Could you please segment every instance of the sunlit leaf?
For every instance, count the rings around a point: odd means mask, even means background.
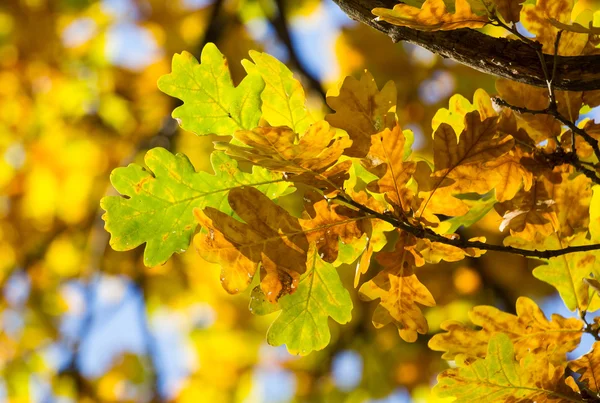
[[[248,160],[257,165],[263,166],[272,170],[300,174],[307,172],[319,173],[336,162],[345,150],[352,142],[343,133],[334,129],[325,120],[312,124],[303,135],[299,136],[287,127],[258,127],[251,131],[239,131],[234,134],[234,138],[248,147],[226,143],[219,143],[217,147],[224,150],[230,155]]]
[[[487,350],[486,358],[473,361],[464,355],[458,355],[455,360],[458,368],[449,369],[441,373],[438,377],[438,383],[433,389],[440,397],[456,397],[455,402],[464,402],[485,401],[491,403],[513,401],[517,402],[534,401],[538,402],[557,401],[581,401],[579,396],[575,394],[563,381],[564,365],[553,365],[543,355],[533,354],[526,355],[520,362],[515,360],[515,355],[512,341],[506,334],[498,333],[491,337]]]
[[[415,242],[415,238],[403,232],[394,252],[380,252],[375,259],[385,268],[375,278],[362,285],[359,291],[361,296],[367,300],[381,299],[373,315],[373,324],[378,328],[393,322],[398,328],[400,336],[409,343],[417,340],[417,333],[424,334],[428,332],[428,325],[418,305],[431,306],[435,305],[434,299],[430,292],[418,279],[414,273],[414,269],[417,264],[415,260],[415,252],[410,249]]]
[[[595,265],[596,258],[594,252],[578,252],[568,254],[553,258],[547,260],[547,264],[536,267],[532,273],[535,277],[552,285],[557,289],[567,308],[573,311],[577,309],[584,312],[589,306],[591,294],[595,293],[584,280],[586,277],[597,277],[598,275]],[[589,244],[589,240],[585,240],[585,234],[580,234],[573,237],[565,239],[561,239],[556,235],[546,238],[545,249],[559,249],[569,246]]]
[[[444,351],[442,358],[448,360],[453,360],[459,353],[471,357],[485,358],[489,341],[495,333],[504,333],[513,341],[517,360],[526,356],[529,352],[539,349],[548,352],[554,362],[562,362],[565,358],[565,354],[575,349],[580,342],[584,325],[581,320],[574,318],[565,318],[557,314],[552,315],[552,321],[547,320],[544,314],[534,301],[525,297],[520,297],[516,304],[516,315],[509,314],[491,306],[475,306],[469,313],[469,317],[474,326],[482,328],[477,330],[473,327],[466,326],[459,322],[449,321],[442,323],[441,328],[447,332],[434,335],[427,345],[432,349],[438,351]]]
[[[574,2],[571,0],[537,0],[536,4],[529,4],[524,6],[521,15],[521,22],[526,30],[535,35],[535,40],[541,43],[544,53],[550,54],[554,54],[556,36],[559,30],[553,23],[552,20],[556,21],[563,24],[569,24],[571,21],[571,15]],[[569,56],[576,56],[581,54],[588,40],[589,35],[570,31],[564,31],[561,37],[558,50],[558,55]]]
[[[463,28],[481,28],[489,21],[487,16],[478,16],[473,12],[469,3],[467,0],[456,0],[454,12],[450,14],[443,0],[426,0],[420,8],[402,4],[395,5],[393,9],[377,8],[371,10],[379,19],[395,25],[404,26],[425,31],[448,30]]]
[[[349,292],[343,286],[334,266],[322,260],[313,247],[308,254],[307,270],[299,280],[297,292],[283,297],[279,300],[280,314],[270,327],[267,334],[268,343],[276,346],[285,344],[290,353],[304,355],[316,350],[322,349],[328,345],[330,340],[330,334],[328,326],[328,318],[330,317],[340,324],[348,323],[351,319],[352,303]]]
[[[211,134],[230,135],[235,131],[241,129],[250,129],[256,127],[261,116],[261,105],[260,96],[265,85],[259,74],[250,74],[242,81],[238,87],[234,87],[229,71],[227,61],[214,44],[208,43],[203,49],[200,64],[189,52],[174,55],[171,73],[160,78],[158,85],[161,90],[167,94],[182,100],[184,104],[174,110],[172,116],[177,119],[182,127],[199,135]]]
[[[590,352],[575,360],[569,361],[568,366],[571,370],[579,374],[578,382],[584,385],[589,390],[596,393],[600,393],[600,352],[599,343],[595,342]]]
[[[242,64],[250,76],[258,75],[262,77],[266,85],[261,95],[262,103],[262,116],[272,126],[287,126],[297,133],[303,133],[308,127],[314,121],[305,107],[306,99],[303,87],[293,76],[292,72],[282,63],[271,55],[250,50],[250,56],[253,62],[243,59]],[[243,128],[252,129],[257,125]]]
[[[192,212],[194,208],[215,207],[230,215],[231,210],[225,200],[230,189],[253,185],[273,199],[283,194],[289,186],[280,176],[256,166],[251,173],[244,173],[238,169],[236,161],[219,152],[213,153],[210,159],[216,175],[196,171],[186,156],[180,154],[174,155],[162,148],[155,148],[147,152],[145,159],[148,170],[137,164],[115,169],[111,176],[111,181],[116,190],[124,196],[108,196],[102,199],[101,206],[106,212],[104,216],[106,230],[111,233],[110,243],[113,249],[122,251],[132,249],[146,242],[144,262],[148,267],[164,263],[173,253],[186,251],[197,225]]]
[[[392,129],[395,125],[395,118],[394,109],[396,105],[397,96],[395,84],[391,80],[379,91],[374,79],[371,74],[365,71],[359,80],[352,77],[347,77],[337,92],[332,90],[327,93],[327,103],[336,112],[326,116],[326,120],[334,126],[346,130],[352,141],[352,146],[345,151],[346,155],[354,157],[364,157],[371,146],[371,135],[382,131],[386,128]]]
[[[222,266],[221,280],[224,287],[229,293],[237,293],[244,290],[250,283],[259,264],[261,268],[261,288],[269,301],[274,302],[282,296],[294,292],[301,274],[306,271],[306,259],[310,242],[315,243],[319,254],[329,263],[336,260],[339,239],[354,238],[363,235],[355,223],[362,217],[348,217],[340,215],[334,207],[330,208],[325,200],[315,204],[316,217],[304,220],[297,219],[254,188],[247,187],[231,189],[227,197],[232,209],[244,222],[238,220],[212,207],[194,210],[196,218],[205,230],[197,235],[194,241],[197,250],[204,259]]]

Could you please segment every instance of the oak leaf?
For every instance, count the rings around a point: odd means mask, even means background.
[[[492,0],[496,10],[502,17],[506,22],[514,23],[519,22],[520,18],[520,14],[525,0]]]
[[[481,121],[479,111],[472,111],[465,116],[465,128],[458,137],[450,125],[440,124],[434,135],[434,157],[435,171],[438,176],[443,175],[460,165],[465,165],[490,161],[500,157],[511,149],[514,143],[511,136],[498,134],[496,116]]]
[[[310,243],[315,243],[318,251],[326,261],[332,262],[336,259],[339,239],[351,239],[362,235],[355,222],[364,217],[347,217],[340,215],[334,207],[329,208],[325,199],[315,204],[315,209],[318,214],[315,218],[302,220],[292,216],[261,193],[252,187],[234,189],[229,192],[228,199],[231,208],[244,222],[238,220],[211,207],[194,211],[196,218],[204,230],[195,237],[194,244],[201,257],[208,261],[220,264],[222,268],[221,280],[224,287],[229,293],[237,293],[244,290],[249,284],[259,264],[261,265],[261,288],[269,301],[273,302],[283,295],[294,292],[301,274],[306,271],[306,258]]]
[[[598,342],[595,342],[590,352],[575,360],[569,361],[568,366],[571,370],[579,374],[578,383],[582,384],[590,391],[595,392],[595,394],[600,392],[600,346]]]
[[[256,126],[261,116],[261,104],[260,95],[266,85],[259,74],[250,74],[244,78],[238,87],[234,87],[229,71],[227,61],[213,43],[207,43],[203,49],[200,64],[189,52],[174,55],[172,63],[172,72],[161,77],[158,81],[158,88],[167,94],[182,100],[184,104],[174,109],[172,116],[180,122],[181,127],[198,135],[214,134],[223,135],[231,135],[235,130],[244,129],[250,129]]]
[[[435,300],[429,291],[418,279],[414,273],[414,268],[418,265],[416,260],[421,258],[410,248],[416,243],[416,239],[411,235],[402,232],[394,252],[382,252],[376,255],[376,259],[385,269],[368,282],[362,285],[359,291],[361,297],[369,301],[377,299],[381,300],[373,315],[373,323],[376,328],[382,327],[389,323],[394,323],[398,328],[400,336],[409,343],[417,340],[417,333],[424,334],[428,332],[428,325],[426,320],[417,304],[431,307],[435,305]]]
[[[364,160],[370,172],[379,177],[379,179],[370,183],[367,188],[373,192],[384,193],[388,201],[395,206],[400,206],[400,211],[409,211],[413,194],[406,186],[408,181],[414,173],[416,169],[416,162],[410,161],[404,161],[405,149],[405,137],[399,125],[397,125],[391,130],[386,128],[382,132],[371,135],[371,146],[367,156]]]
[[[462,28],[481,28],[489,22],[488,17],[475,14],[467,0],[456,0],[454,13],[449,12],[443,0],[426,0],[420,8],[402,4],[395,5],[393,9],[380,8],[376,8],[371,11],[381,20],[394,25],[403,26],[425,31],[450,30]]]
[[[552,362],[561,362],[565,360],[565,355],[579,345],[584,325],[581,320],[574,318],[565,318],[557,314],[552,315],[552,320],[548,320],[542,311],[533,300],[521,296],[516,303],[516,315],[509,314],[491,306],[475,306],[469,313],[469,317],[473,325],[482,328],[478,330],[456,321],[447,321],[442,323],[441,328],[447,332],[434,335],[428,344],[431,349],[437,351],[445,351],[441,358],[452,361],[458,354],[481,358],[485,357],[490,338],[497,333],[504,333],[513,341],[517,360],[526,356],[529,352],[539,349],[548,353]]]
[[[374,79],[370,73],[365,71],[359,80],[352,77],[346,77],[338,91],[330,90],[327,95],[327,104],[336,112],[324,118],[335,127],[345,129],[353,143],[344,153],[352,157],[364,157],[371,146],[371,135],[381,132],[386,128],[392,129],[395,125],[395,116],[394,109],[396,105],[397,97],[396,87],[393,81],[389,81],[381,90],[378,89]]]
[[[574,393],[564,382],[564,365],[554,365],[542,354],[527,354],[519,361],[515,361],[515,353],[511,339],[505,333],[496,333],[490,338],[485,359],[479,359],[473,360],[466,355],[458,354],[455,361],[458,368],[449,369],[441,373],[438,377],[438,383],[434,388],[434,393],[441,397],[454,397],[456,403],[468,403],[478,401],[485,401],[490,403],[511,402],[581,401],[580,395]]]
[[[530,190],[522,189],[517,193],[513,199],[495,205],[494,207],[503,220],[500,225],[500,230],[504,232],[504,229],[509,228],[511,234],[527,239],[533,239],[536,234],[549,235],[555,231],[559,226],[558,219],[552,207],[555,202],[551,197],[548,188],[552,185],[547,181],[539,180],[534,182]]]
[[[461,133],[465,127],[465,116],[470,112],[477,110],[480,115],[480,119],[484,120],[498,115],[492,104],[490,95],[484,89],[477,89],[473,96],[473,103],[460,94],[454,94],[449,101],[449,108],[439,108],[432,119],[432,128],[435,132],[441,123],[447,123],[454,129],[455,133]]]
[[[294,78],[292,73],[287,66],[272,56],[265,53],[250,51],[250,56],[253,62],[243,59],[242,64],[249,75],[260,75],[266,84],[261,94],[262,106],[262,117],[272,126],[287,126],[297,133],[303,133],[314,121],[305,107],[306,99],[304,90],[300,82]],[[253,129],[256,125],[243,128],[245,129]]]
[[[227,203],[223,203],[229,191],[242,186],[254,186],[273,199],[283,195],[289,188],[289,184],[281,176],[256,166],[251,173],[244,173],[238,169],[237,162],[221,152],[211,153],[211,163],[216,175],[196,171],[186,156],[180,154],[174,155],[162,148],[155,148],[147,152],[145,159],[148,170],[137,164],[115,169],[111,175],[111,182],[117,191],[124,196],[107,196],[102,199],[101,206],[106,212],[103,217],[106,230],[111,233],[110,244],[114,250],[122,251],[132,249],[145,242],[144,262],[148,267],[163,264],[174,252],[183,252],[188,248],[197,223],[193,215],[194,208],[203,208],[208,206],[219,208],[228,215],[231,211]]]
[[[300,278],[297,292],[282,297],[278,302],[281,312],[269,328],[267,335],[268,343],[275,346],[285,344],[291,354],[305,355],[315,350],[321,350],[329,344],[330,336],[328,325],[329,316],[341,325],[351,321],[352,302],[349,292],[345,289],[333,265],[321,259],[313,246],[309,252],[307,258],[307,270]]]
[[[566,306],[571,310],[585,311],[589,309],[590,302],[596,293],[584,279],[591,277],[597,278],[600,273],[598,273],[595,265],[596,259],[595,252],[576,252],[548,259],[547,264],[536,267],[533,271],[533,275],[537,278],[548,283],[557,289]],[[574,236],[567,238],[561,238],[558,233],[553,236],[546,238],[544,245],[544,249],[561,249],[570,246],[585,245],[591,242],[585,238],[586,233],[580,233]]]
[[[550,55],[554,54],[556,36],[559,30],[553,23],[552,20],[565,24],[570,24],[573,5],[573,0],[537,0],[536,5],[524,5],[521,15],[521,22],[526,30],[535,35],[535,40],[541,43],[543,52]],[[578,56],[582,53],[588,41],[588,35],[570,31],[564,31],[561,37],[558,49],[558,54],[564,56]]]
[[[238,131],[234,134],[234,138],[245,146],[228,143],[220,143],[216,144],[217,149],[225,150],[227,154],[250,161],[257,165],[263,166],[271,170],[299,174],[309,172],[318,173],[333,165],[352,142],[344,133],[332,127],[325,121],[320,121],[311,125],[303,135],[296,141],[297,134],[288,127],[258,127],[250,131]]]

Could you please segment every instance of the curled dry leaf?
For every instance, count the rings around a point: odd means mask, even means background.
[[[404,4],[397,4],[393,9],[379,8],[371,10],[379,19],[394,25],[404,26],[424,31],[451,30],[463,28],[481,28],[489,22],[488,16],[474,14],[467,0],[455,0],[455,13],[449,12],[443,0],[426,0],[420,8]]]

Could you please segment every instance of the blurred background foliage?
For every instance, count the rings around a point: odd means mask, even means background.
[[[452,264],[444,263],[422,269],[420,277],[439,304],[426,312],[431,333],[411,345],[402,341],[393,325],[376,331],[370,322],[373,305],[359,301],[354,290],[353,322],[343,327],[331,321],[332,342],[325,350],[300,358],[266,344],[264,336],[273,316],[255,317],[248,311],[248,294],[231,297],[219,285],[219,268],[201,260],[192,250],[174,257],[162,267],[144,268],[140,248],[123,254],[110,250],[98,199],[113,192],[108,179],[112,169],[133,162],[143,163],[144,151],[157,145],[187,154],[198,170],[210,170],[208,158],[214,139],[183,132],[169,116],[176,103],[156,89],[157,77],[169,72],[172,54],[187,50],[198,57],[204,43],[215,42],[228,59],[235,80],[244,74],[239,62],[252,49],[263,50],[286,62],[304,83],[315,116],[327,114],[323,94],[346,76],[370,70],[380,86],[392,79],[399,90],[398,113],[402,125],[415,131],[415,152],[430,159],[431,121],[437,109],[448,106],[450,96],[458,92],[470,100],[477,87],[495,93],[493,78],[409,44],[393,44],[386,36],[350,20],[329,0],[1,0],[0,13],[0,402],[356,402],[438,401],[428,392],[436,374],[448,365],[425,345],[445,319],[465,320],[470,306],[490,303],[512,313],[518,295],[534,297],[546,311],[569,315],[548,286],[532,278],[529,261],[516,256],[491,255]],[[492,242],[502,242],[497,230],[501,218],[493,211],[466,235],[485,235]],[[340,274],[351,290],[354,267],[343,267]],[[599,7],[591,1],[580,1],[577,8]],[[583,353],[590,345],[588,340],[572,356]]]

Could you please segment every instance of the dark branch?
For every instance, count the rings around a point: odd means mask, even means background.
[[[497,105],[508,108],[520,114],[527,114],[538,115],[543,114],[552,116],[570,129],[574,133],[580,135],[592,148],[596,157],[600,160],[600,153],[599,142],[583,129],[578,127],[574,122],[563,116],[551,102],[548,108],[537,110],[529,109],[525,107],[519,107],[511,104],[500,98],[497,97],[492,99]],[[554,165],[561,163],[573,165],[576,169],[584,174],[596,184],[600,184],[600,179],[593,170],[586,168],[583,163],[576,154],[575,149],[575,139],[571,138],[573,143],[571,152],[566,152],[559,150],[553,154],[544,156],[548,159],[554,158],[555,162]]]
[[[318,79],[314,77],[311,73],[307,71],[300,59],[292,41],[286,14],[286,0],[276,0],[275,2],[277,6],[277,14],[269,20],[276,32],[278,37],[285,46],[288,52],[292,66],[305,78],[309,87],[319,94],[324,102],[326,98],[326,93]]]
[[[544,72],[554,71],[553,87],[558,90],[585,91],[600,89],[600,55],[570,57],[546,55],[543,69],[535,49],[525,42],[503,38],[495,38],[471,29],[465,29],[446,31],[425,32],[403,27],[394,26],[388,23],[375,21],[371,9],[378,7],[392,8],[398,2],[394,0],[334,0],[349,17],[361,22],[389,36],[394,42],[405,41],[421,46],[443,57],[449,58],[483,72],[527,84],[546,88],[548,84]]]
[[[600,244],[586,245],[568,247],[554,250],[530,250],[509,246],[489,244],[479,241],[471,241],[460,238],[448,238],[442,235],[438,234],[427,228],[414,226],[402,221],[391,215],[377,212],[349,198],[339,195],[333,199],[351,206],[368,215],[387,222],[399,229],[409,233],[420,239],[427,239],[432,241],[457,247],[463,249],[472,248],[489,251],[493,251],[516,254],[528,257],[547,259],[577,252],[600,250]]]

